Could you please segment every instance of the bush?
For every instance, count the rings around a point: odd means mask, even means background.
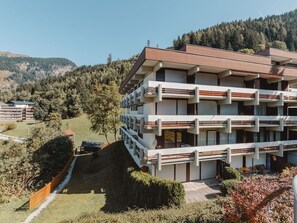
[[[17,125],[14,123],[8,123],[5,128],[6,131],[16,129]]]
[[[170,180],[162,180],[158,178],[151,176],[150,174],[139,171],[135,171],[133,168],[129,168],[124,175],[124,191],[126,192],[128,205],[132,207],[135,206],[139,208],[151,209],[163,207],[171,207],[175,206],[180,207],[185,203],[185,193],[184,188],[182,184],[178,182]]]
[[[223,179],[225,180],[232,179],[241,180],[242,176],[241,176],[240,172],[235,169],[231,167],[225,167],[223,173]]]
[[[234,190],[238,187],[237,186],[241,181],[234,179],[228,179],[230,180],[225,180],[221,183],[220,188],[221,191],[223,195],[227,195],[228,191],[228,189],[230,189]]]

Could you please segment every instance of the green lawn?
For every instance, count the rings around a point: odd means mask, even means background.
[[[81,144],[81,141],[86,140],[98,141],[102,141],[106,143],[105,137],[103,135],[99,135],[95,133],[90,130],[90,122],[87,117],[86,115],[79,116],[81,117],[70,119],[66,119],[62,121],[63,126],[63,130],[66,130],[68,126],[68,128],[75,132],[75,145],[77,146]],[[41,123],[38,121],[25,121],[21,122],[11,121],[8,121],[4,122],[0,122],[0,129],[4,129],[4,123],[11,123],[13,122],[17,124],[17,128],[13,130],[10,130],[3,133],[11,136],[15,136],[25,138],[30,134],[30,129],[39,125]],[[108,137],[111,142],[114,141],[111,133]]]

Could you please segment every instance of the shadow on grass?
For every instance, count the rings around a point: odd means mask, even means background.
[[[105,194],[105,203],[101,210],[105,212],[118,212],[127,210],[128,208],[126,203],[125,194],[122,187],[123,183],[123,175],[127,168],[132,166],[135,167],[134,161],[132,159],[124,146],[122,141],[118,141],[99,151],[98,157],[93,157],[91,154],[82,156],[78,156],[71,180],[62,193],[67,194],[87,194],[91,193],[98,194]]]

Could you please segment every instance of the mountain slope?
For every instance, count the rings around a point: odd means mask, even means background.
[[[52,76],[58,76],[63,75],[67,72],[72,70],[77,67],[73,62],[67,59],[63,58],[36,58],[28,57],[23,55],[15,54],[4,52],[0,52],[0,87],[4,87],[7,88],[12,87],[16,84],[24,83],[24,82],[40,80],[47,77]]]
[[[224,22],[220,24],[204,29],[184,34],[173,41],[173,48],[178,49],[187,43],[193,44],[237,51],[244,48],[250,48],[257,52],[266,48],[275,41],[280,41],[285,42],[289,50],[294,51],[297,49],[297,8],[296,10],[280,15],[267,16],[266,18],[253,19],[249,19],[245,21],[240,20],[226,23]]]

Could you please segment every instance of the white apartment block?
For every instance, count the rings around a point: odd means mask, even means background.
[[[125,124],[120,130],[122,138],[127,149],[139,167],[146,166],[151,175],[166,179],[172,179],[182,182],[212,178],[221,174],[223,167],[227,165],[235,168],[248,167],[263,164],[267,169],[276,170],[280,163],[289,162],[297,164],[296,158],[297,142],[297,113],[295,107],[297,103],[297,91],[293,87],[297,80],[297,53],[283,51],[276,49],[268,49],[256,55],[250,55],[205,47],[187,45],[179,51],[165,49],[145,48],[121,85],[120,92],[125,95],[121,102],[121,107],[125,108],[125,114],[121,115],[121,121]]]

